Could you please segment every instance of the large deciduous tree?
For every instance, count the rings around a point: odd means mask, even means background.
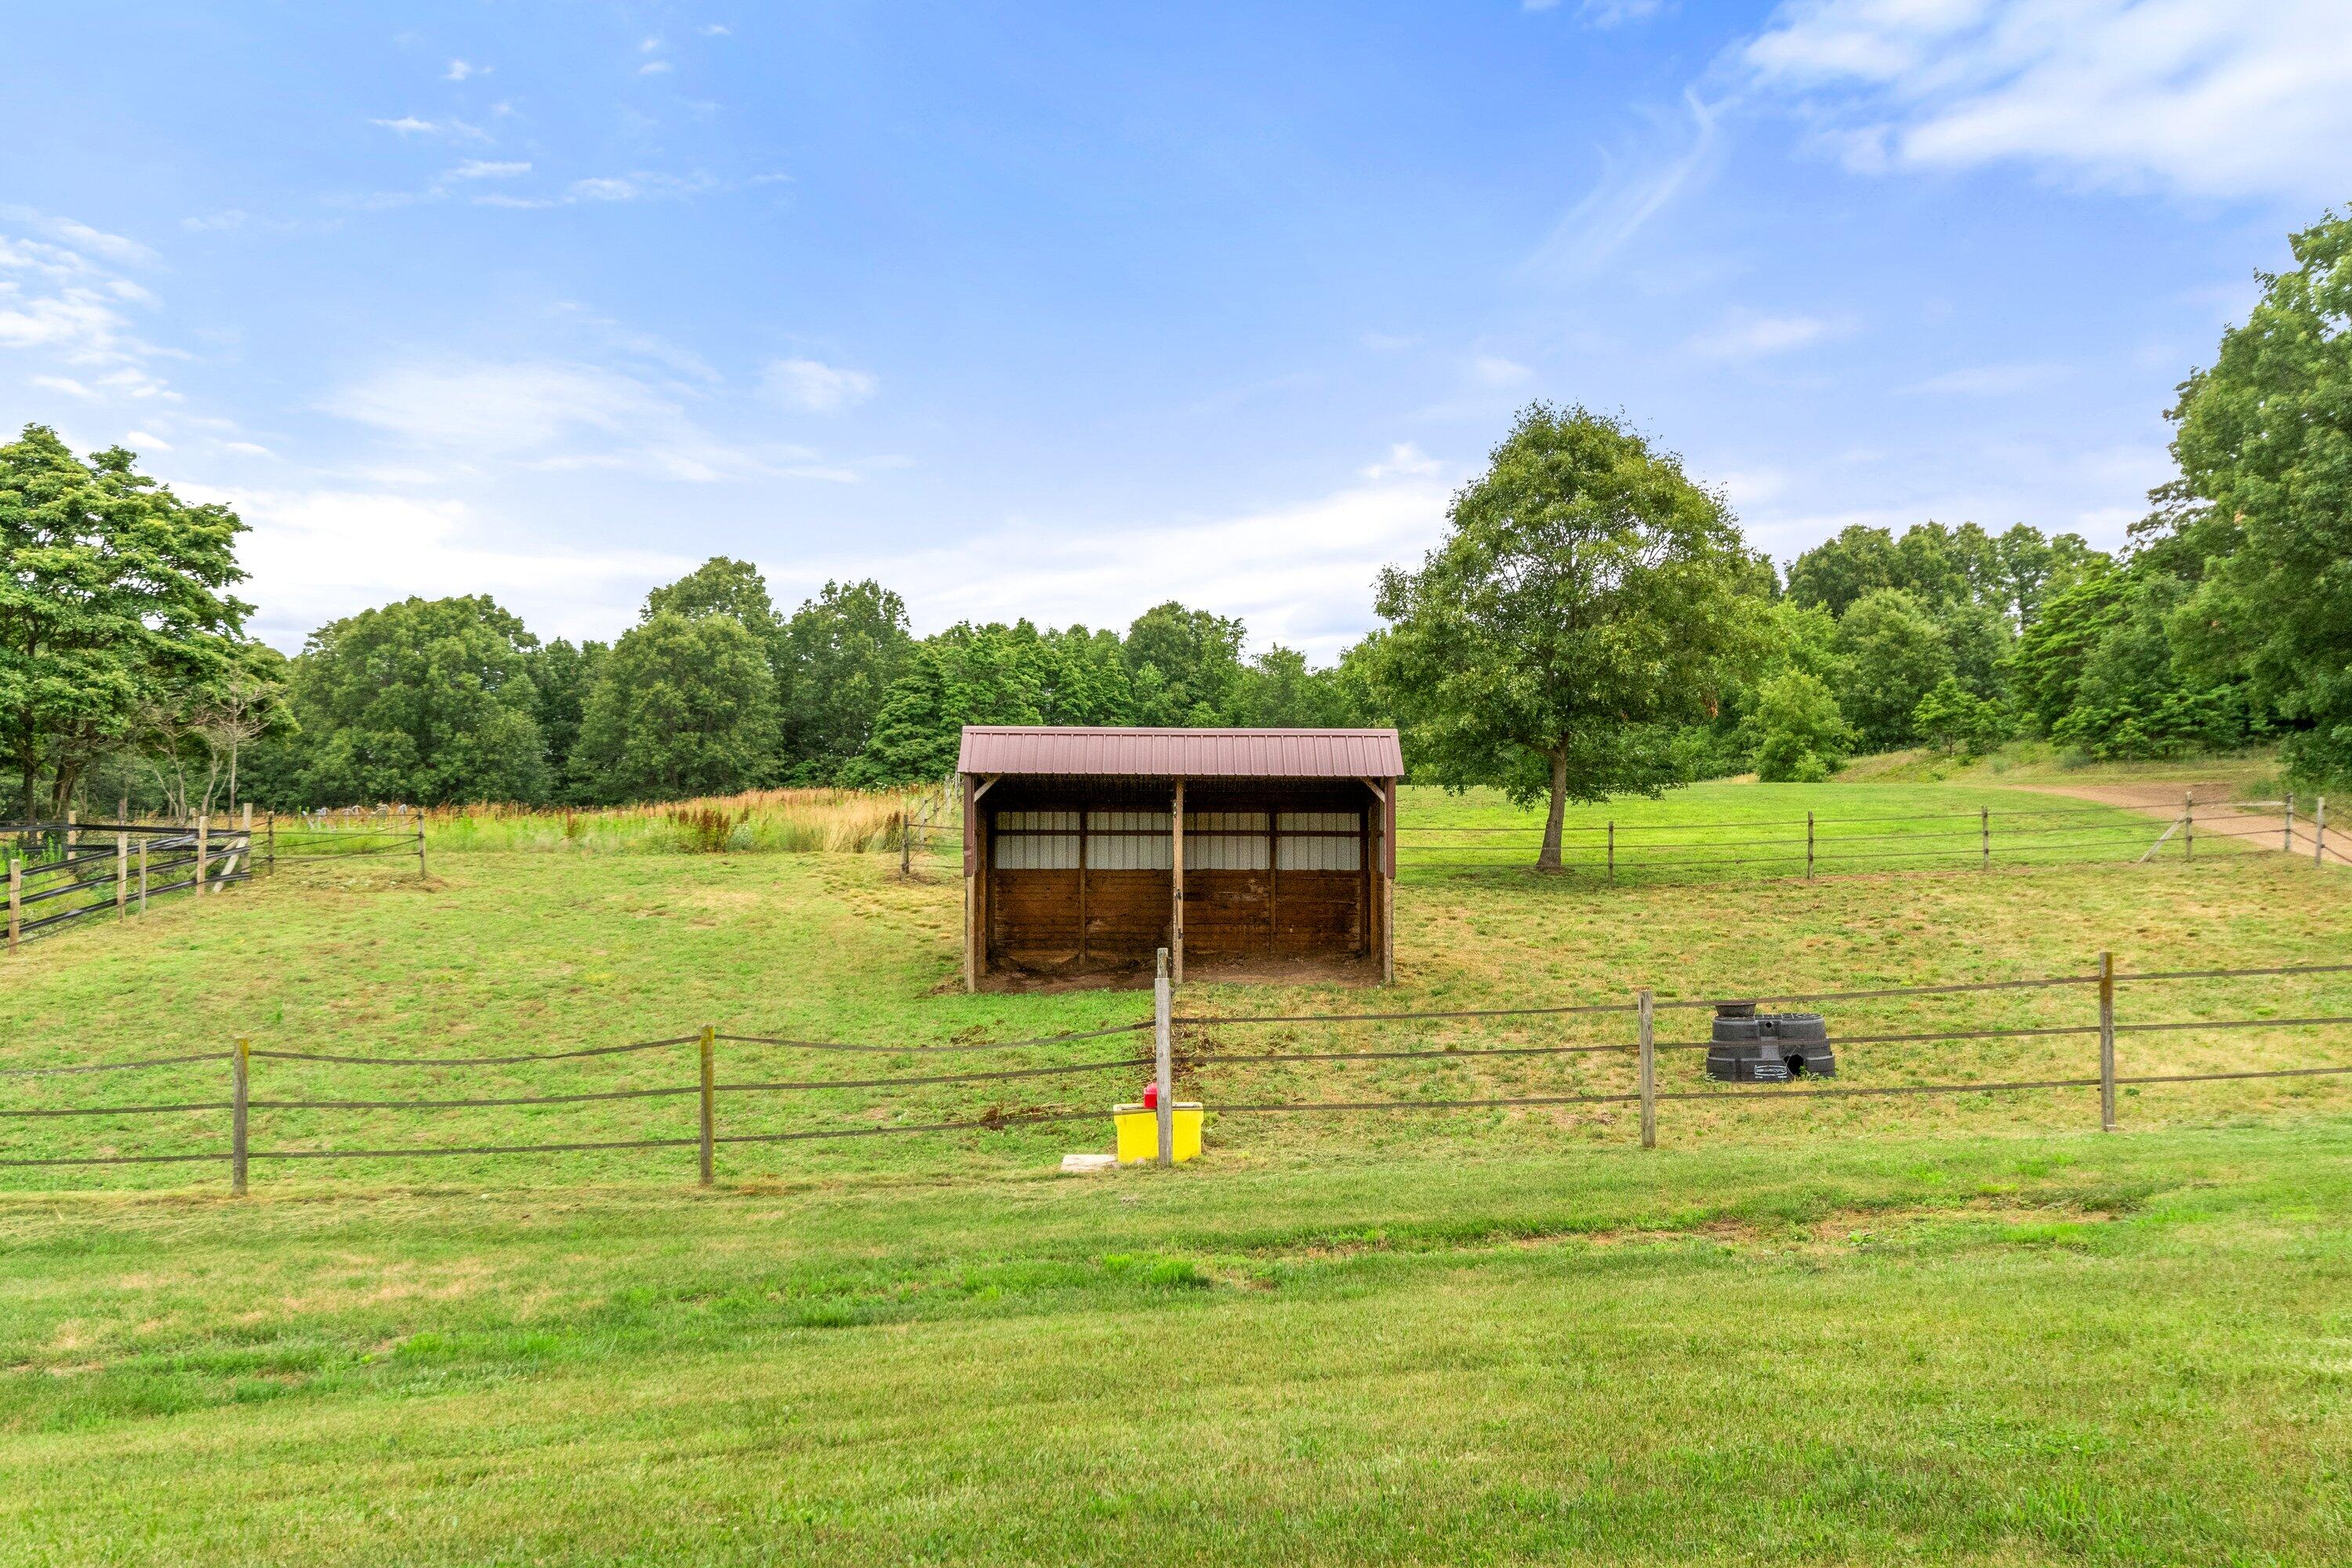
[[[889,685],[903,671],[913,640],[903,599],[872,579],[845,584],[828,581],[818,595],[803,603],[783,626],[780,695],[785,769],[794,782],[830,783],[865,750]]]
[[[763,648],[751,630],[731,614],[694,616],[668,610],[656,612],[620,638],[604,658],[583,718],[576,755],[597,793],[608,800],[667,799],[738,792],[757,783],[775,754],[774,689]]]
[[[1447,785],[1496,784],[1521,801],[1549,797],[1539,867],[1558,868],[1564,804],[1624,793],[1654,794],[1687,779],[1674,741],[1676,727],[1708,716],[1727,679],[1753,662],[1760,648],[1758,623],[1769,569],[1745,548],[1726,500],[1690,480],[1674,456],[1655,451],[1622,420],[1538,404],[1522,411],[1485,473],[1454,499],[1449,534],[1415,572],[1391,567],[1380,578],[1378,610],[1391,625],[1382,662],[1405,713],[1416,773]]]
[[[544,798],[545,763],[529,664],[536,641],[519,620],[485,595],[433,600],[414,597],[331,623],[312,634],[292,669],[296,716],[311,741],[299,786],[305,804],[320,806],[390,800],[432,805],[480,800],[530,801]]]
[[[233,551],[243,523],[225,506],[188,504],[134,468],[135,456],[118,446],[80,461],[48,427],[29,425],[17,441],[0,447],[0,742],[23,814],[61,815],[91,763],[133,738],[144,716],[172,696],[230,676],[247,606],[226,591],[243,577]]]
[[[2195,595],[2168,622],[2177,650],[2193,673],[2207,680],[2233,674],[2246,678],[2257,703],[2274,708],[2289,726],[2282,752],[2295,775],[2315,782],[2352,780],[2352,216],[2331,215],[2290,238],[2296,267],[2262,279],[2263,292],[2246,322],[2225,332],[2214,364],[2189,377],[2170,415],[2177,426],[2172,447],[2188,493],[2202,502],[2177,518],[2209,561]]]

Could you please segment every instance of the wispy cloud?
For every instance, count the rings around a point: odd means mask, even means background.
[[[2241,197],[2252,194],[2305,201],[2340,199],[2352,178],[2352,32],[2338,0],[1793,0],[1743,52],[1752,83],[1801,102],[1809,115],[1831,126],[1849,162],[1864,167],[1966,167],[2003,161],[2024,162],[2073,180],[2116,185],[2154,185],[2201,196]]]
[[[1481,354],[1473,359],[1470,365],[1471,375],[1481,384],[1494,387],[1507,387],[1522,384],[1532,376],[1533,373],[1529,367],[1503,356],[1493,354]]]
[[[2043,363],[2016,363],[1964,367],[1928,377],[1903,389],[1910,393],[1994,396],[2017,393],[2053,381],[2064,374],[2064,366]]]
[[[639,66],[638,74],[644,76],[665,74],[671,72],[674,68],[673,63],[665,59],[655,59]]]
[[[491,68],[476,66],[462,58],[452,58],[444,74],[444,79],[452,82],[462,82],[477,75],[488,74]]]
[[[1633,154],[1604,151],[1601,180],[1559,220],[1523,268],[1526,273],[1557,281],[1576,281],[1595,273],[1679,195],[1703,177],[1717,155],[1718,114],[1694,92],[1685,92],[1684,102],[1688,122],[1679,148],[1667,152],[1650,150]]]
[[[1686,347],[1703,357],[1726,361],[1754,360],[1808,347],[1849,331],[1843,324],[1807,315],[1775,315],[1736,312],[1717,327],[1690,339]]]
[[[396,118],[373,118],[369,123],[389,130],[404,138],[419,137],[465,141],[489,141],[488,132],[460,120],[432,121],[412,115]]]
[[[1400,477],[1415,478],[1433,476],[1443,472],[1444,464],[1422,452],[1416,444],[1410,442],[1393,444],[1384,458],[1360,470],[1360,478],[1375,482]]]
[[[449,171],[445,177],[457,180],[505,179],[519,177],[531,172],[532,164],[527,161],[498,161],[467,160]]]
[[[812,359],[793,358],[772,362],[763,373],[762,386],[767,395],[784,405],[809,412],[832,414],[872,398],[878,389],[878,379],[870,373],[832,366]]]
[[[646,380],[604,365],[548,359],[495,362],[443,359],[398,364],[335,391],[322,405],[327,411],[365,426],[409,447],[464,464],[560,470],[610,468],[698,484],[757,476],[854,482],[861,476],[854,466],[833,461],[803,446],[776,443],[730,443],[709,433],[688,410],[685,389]]]

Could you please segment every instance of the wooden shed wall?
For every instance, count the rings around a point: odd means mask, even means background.
[[[1146,966],[1172,936],[1173,887],[1170,790],[1146,781],[1055,782],[1008,779],[992,790],[981,811],[987,968],[1039,972],[1113,971]],[[1371,793],[1355,782],[1218,780],[1192,784],[1187,791],[1184,950],[1194,962],[1369,957],[1376,945],[1379,805]]]

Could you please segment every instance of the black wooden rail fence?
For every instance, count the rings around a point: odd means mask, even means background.
[[[1837,1035],[1838,1048],[2036,1038],[2095,1040],[2095,1063],[2068,1076],[1827,1087],[1728,1086],[1662,1090],[1656,1071],[1660,1054],[1706,1049],[1709,1040],[1656,1038],[1659,1014],[1711,1012],[1717,998],[1657,998],[1646,988],[1626,1003],[1354,1013],[1176,1014],[1163,984],[1150,1020],[1019,1040],[917,1047],[720,1033],[715,1026],[661,1039],[548,1051],[469,1057],[373,1056],[258,1048],[240,1038],[230,1050],[57,1067],[0,1068],[0,1080],[65,1078],[205,1066],[227,1069],[227,1098],[144,1104],[0,1107],[0,1124],[61,1119],[226,1115],[227,1145],[148,1154],[6,1155],[0,1168],[227,1163],[233,1193],[245,1193],[251,1161],[380,1160],[696,1148],[701,1184],[713,1184],[718,1147],[979,1131],[1104,1119],[1101,1106],[987,1110],[951,1120],[722,1133],[718,1118],[719,1097],[1007,1083],[1143,1069],[1155,1075],[1162,1106],[1172,1104],[1171,1043],[1188,1032],[1308,1024],[1330,1026],[1573,1017],[1631,1019],[1635,1040],[1553,1045],[1418,1046],[1404,1049],[1230,1052],[1211,1045],[1188,1054],[1188,1076],[1213,1115],[1405,1113],[1486,1109],[1639,1105],[1642,1147],[1654,1147],[1660,1103],[1759,1104],[1831,1099],[2099,1089],[2101,1126],[2116,1130],[2116,1093],[2125,1087],[2352,1076],[2352,1063],[2324,1058],[2292,1067],[2220,1071],[2118,1073],[2116,1043],[2129,1037],[2343,1027],[2352,1014],[2117,1022],[2117,989],[2207,981],[2352,974],[2352,963],[2118,973],[2105,952],[2095,973],[1986,982],[1780,994],[1741,993],[1740,1002],[1830,1004],[1941,997],[1995,992],[2084,992],[2094,1015],[2078,1023]],[[327,1148],[254,1147],[248,1135],[253,1112],[429,1110],[695,1099],[698,1121],[694,1135],[549,1142]],[[1208,1091],[1221,1068],[1257,1064],[1587,1057],[1630,1054],[1639,1086],[1631,1091],[1267,1102],[1217,1100]],[[253,1095],[253,1064],[271,1060],[397,1068],[498,1067],[667,1050],[696,1047],[696,1082],[688,1085],[459,1099],[270,1099]],[[1085,1042],[1130,1040],[1152,1034],[1156,1052],[1023,1068],[724,1080],[718,1076],[718,1048],[722,1043],[809,1053],[955,1058],[977,1053],[1058,1049]]]

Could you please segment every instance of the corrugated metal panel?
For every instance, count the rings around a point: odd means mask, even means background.
[[[1394,778],[1402,776],[1401,748],[1395,730],[1253,730],[1075,728],[1020,726],[966,726],[962,733],[958,772],[967,774],[1041,774],[1213,778]]]

